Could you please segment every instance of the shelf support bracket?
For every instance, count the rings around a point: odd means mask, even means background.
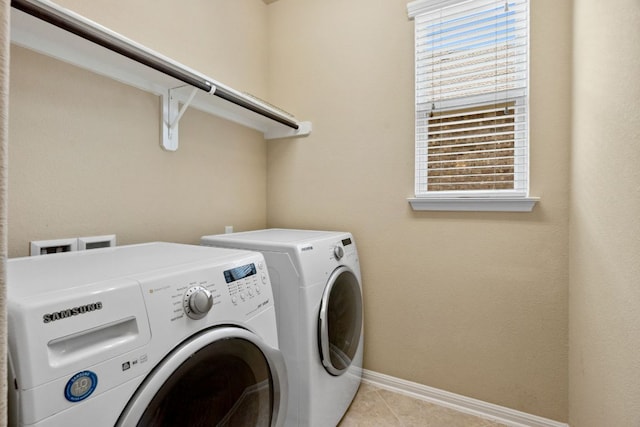
[[[171,88],[162,94],[162,147],[168,151],[175,151],[178,149],[179,135],[178,126],[180,120],[193,100],[199,89],[193,87],[188,97],[183,103],[180,109],[180,100],[176,91],[185,87],[185,86],[175,88]]]

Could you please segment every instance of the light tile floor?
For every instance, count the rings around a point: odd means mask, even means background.
[[[387,426],[410,427],[506,427],[505,425],[463,413],[441,406],[388,391],[363,382],[359,390],[347,412],[337,427],[380,427]]]

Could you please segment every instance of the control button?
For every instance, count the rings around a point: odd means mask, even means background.
[[[195,319],[203,318],[211,310],[213,303],[212,293],[202,286],[196,286],[189,289],[185,294],[183,302],[184,310],[188,317]]]
[[[255,289],[256,293],[259,294],[261,293],[261,291],[259,287],[260,286],[256,286]]]
[[[261,280],[263,284],[266,284],[268,280],[266,275],[264,274],[261,275]]]
[[[254,296],[253,292],[254,291],[250,289],[248,290],[248,294],[251,298],[252,297]]]
[[[82,371],[70,378],[65,387],[65,398],[71,402],[77,402],[85,399],[91,395],[97,386],[98,379],[96,373],[89,371]]]
[[[237,297],[235,296],[234,295],[231,299],[231,300],[234,305],[237,304]]]
[[[240,296],[243,301],[244,301],[246,297],[244,293],[241,293]]]
[[[334,251],[333,252],[335,257],[338,261],[343,258],[344,254],[344,249],[340,246],[338,245],[334,247]]]
[[[261,270],[264,269],[264,264],[263,262],[259,262],[258,264],[258,268]]]

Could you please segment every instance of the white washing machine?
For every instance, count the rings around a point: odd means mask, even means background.
[[[362,373],[363,343],[363,313],[361,275],[355,242],[351,234],[342,232],[276,229],[208,236],[201,238],[201,244],[230,248],[238,248],[260,251],[265,257],[273,287],[276,306],[280,347],[285,357],[289,378],[289,408],[286,422],[287,426],[335,426],[346,412],[358,389]]]
[[[263,256],[254,252],[165,243],[152,243],[8,260],[9,385],[10,425],[15,426],[58,427],[101,426],[283,426],[286,411],[287,382],[285,363],[278,346],[273,294]]]

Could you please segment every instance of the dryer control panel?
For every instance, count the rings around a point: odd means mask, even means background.
[[[337,260],[335,261],[339,261],[347,254],[352,254],[355,250],[355,245],[354,245],[351,237],[346,237],[337,242],[333,247],[332,251],[333,257]]]

